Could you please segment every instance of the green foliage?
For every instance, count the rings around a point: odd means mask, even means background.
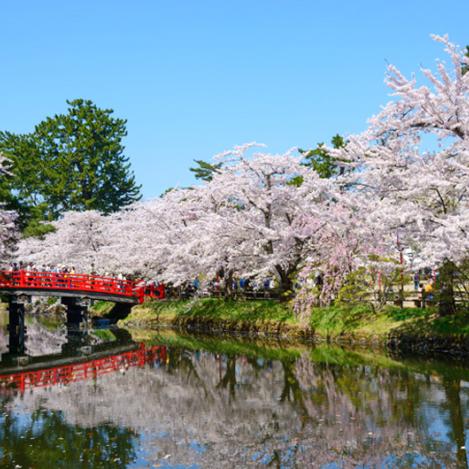
[[[18,135],[7,132],[0,132],[0,152],[6,156],[11,161],[10,172],[13,176],[6,178],[0,178],[0,200],[10,209],[14,210],[18,213],[20,226],[24,229],[30,221],[47,220],[47,204],[42,194],[48,190],[46,180],[41,177],[41,160],[36,140],[33,134]]]
[[[32,218],[24,228],[22,233],[24,238],[33,237],[42,237],[56,229],[50,224],[42,222],[37,218]]]
[[[307,150],[299,149],[299,151],[304,157],[304,165],[310,167],[318,173],[321,178],[330,178],[341,173],[340,169],[338,166],[337,161],[334,157],[330,155],[325,146],[324,143],[319,143],[315,149]],[[331,139],[332,148],[338,149],[345,146],[345,140],[338,134]]]
[[[350,273],[346,278],[342,287],[338,292],[337,301],[338,304],[352,305],[357,304],[365,304],[370,301],[370,281],[369,276],[365,267],[362,267]]]
[[[391,319],[395,321],[404,321],[409,319],[413,319],[421,317],[427,317],[433,313],[431,309],[408,307],[402,308],[395,306],[388,305],[383,308],[383,314],[387,315]]]
[[[462,67],[462,73],[464,74],[468,72],[469,70],[469,66],[465,64],[463,64]],[[469,58],[469,46],[466,46],[466,52],[465,56]]]
[[[174,187],[170,187],[166,189],[160,194],[161,199],[162,198],[167,194],[176,189]]]
[[[303,176],[294,176],[288,183],[288,185],[299,187],[303,184],[304,180]]]
[[[445,259],[439,267],[439,275],[436,283],[436,287],[434,292],[435,298],[439,305],[439,315],[444,316],[450,314],[454,314],[456,311],[456,306],[454,290],[455,284],[455,278],[458,270],[456,265],[452,262]]]
[[[351,332],[358,328],[362,321],[367,321],[372,319],[374,315],[374,311],[371,305],[362,304],[356,305],[338,305],[321,308],[313,308],[311,315],[310,325],[318,334],[326,336],[333,335],[339,335],[347,332]]]
[[[222,163],[212,164],[202,160],[194,160],[197,166],[190,168],[190,171],[194,173],[196,179],[207,181],[211,181],[215,173],[222,167]]]
[[[0,196],[11,209],[17,210],[20,216],[20,225],[27,235],[44,234],[49,228],[41,225],[40,221],[51,221],[56,219],[65,211],[94,209],[105,213],[109,213],[140,199],[140,187],[136,183],[127,158],[124,154],[123,138],[127,135],[126,121],[112,116],[113,110],[99,108],[90,100],[79,99],[66,102],[69,106],[67,113],[47,118],[36,126],[31,134],[18,135],[8,132],[0,132],[0,151],[12,161],[13,178],[2,178],[0,188]]]

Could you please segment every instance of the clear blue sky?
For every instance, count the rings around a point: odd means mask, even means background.
[[[17,1],[2,2],[0,83],[2,92],[0,111],[0,129],[25,133],[46,116],[66,111],[65,99],[82,98],[93,99],[98,106],[114,109],[116,116],[128,119],[127,153],[146,198],[158,195],[169,186],[190,184],[193,180],[189,168],[194,158],[209,159],[215,154],[234,145],[254,140],[265,143],[271,152],[281,152],[293,146],[309,147],[338,133],[346,134],[363,130],[367,119],[388,100],[383,78],[387,62],[395,63],[405,72],[417,71],[419,65],[433,66],[436,57],[444,57],[441,47],[430,40],[429,33],[447,34],[459,45],[469,44],[469,1],[399,0],[390,1],[246,0],[181,0]]]

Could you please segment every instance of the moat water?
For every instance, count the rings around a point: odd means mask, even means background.
[[[59,324],[29,319],[25,359],[8,354],[8,338],[5,328],[0,337],[0,468],[240,468],[244,467],[305,468],[468,468],[469,428],[469,364],[422,358],[398,358],[366,350],[349,350],[331,346],[225,339],[176,334],[172,331],[119,330],[102,328],[85,331],[68,330]]]

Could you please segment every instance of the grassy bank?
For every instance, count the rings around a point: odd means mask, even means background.
[[[219,332],[232,332],[252,334],[273,334],[298,338],[311,333],[309,329],[300,325],[288,305],[273,300],[241,301],[208,298],[195,300],[150,301],[133,308],[131,314],[118,324],[125,326],[152,327],[163,325],[169,325],[183,330]]]
[[[212,298],[205,298],[196,300],[190,300],[148,301],[141,305],[132,308],[132,312],[124,322],[163,323],[173,322],[178,319],[198,318],[241,321],[262,322],[282,322],[297,323],[293,313],[287,304],[271,300],[244,301],[240,300],[227,300]]]
[[[91,312],[94,317],[102,317],[108,315],[111,311],[115,305],[115,303],[106,301],[94,301],[90,309]]]
[[[268,335],[274,334],[287,338],[312,338],[334,342],[359,342],[418,352],[451,352],[469,354],[469,312],[461,312],[454,316],[440,317],[430,309],[388,307],[377,313],[368,306],[313,308],[309,324],[300,324],[289,305],[271,300],[245,301],[224,300],[211,298],[194,300],[151,301],[134,308],[129,316],[120,323],[124,326],[155,327],[162,325],[169,325],[183,330],[216,333],[227,332]]]
[[[376,312],[367,306],[356,306],[351,308],[340,307],[318,308],[313,309],[311,317],[311,327],[319,334],[325,336],[338,336],[352,333],[358,336],[365,336],[386,337],[398,330],[422,334],[445,335],[465,335],[469,337],[469,312],[461,312],[456,315],[445,317],[439,317],[433,309],[407,308],[401,308],[393,306],[387,306],[382,311]]]

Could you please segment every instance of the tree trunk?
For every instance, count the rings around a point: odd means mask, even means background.
[[[442,265],[439,273],[438,284],[438,296],[439,316],[446,316],[456,313],[456,308],[454,294],[454,282],[455,266],[450,260],[445,260]]]
[[[229,271],[224,273],[224,294],[225,298],[233,298],[235,295],[235,291],[233,287],[233,271]]]
[[[279,293],[282,298],[286,299],[292,296],[293,292],[293,283],[290,277],[290,273],[286,271],[279,266],[275,266],[277,271],[279,279]]]

